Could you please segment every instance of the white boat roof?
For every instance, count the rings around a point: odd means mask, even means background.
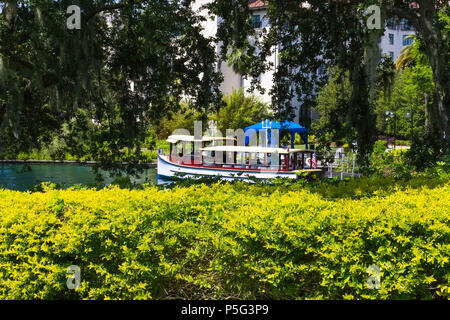
[[[290,150],[282,148],[255,147],[243,146],[212,146],[199,149],[202,151],[215,151],[232,152],[255,153],[272,153],[285,154],[301,152],[315,152],[312,150],[290,149]]]
[[[166,141],[170,143],[177,143],[178,141],[193,142],[207,142],[216,141],[231,140],[235,141],[238,139],[231,137],[207,137],[205,136],[200,139],[196,139],[195,136],[181,135],[170,135]]]

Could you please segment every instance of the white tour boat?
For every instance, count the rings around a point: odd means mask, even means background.
[[[300,173],[307,177],[314,178],[321,178],[322,170],[316,168],[315,151],[311,150],[290,149],[264,147],[236,146],[236,138],[203,137],[199,140],[192,136],[172,135],[167,140],[170,144],[170,155],[159,153],[158,158],[157,169],[158,179],[171,179],[175,177],[220,177],[226,179],[241,179],[246,180],[250,177],[262,179],[286,178],[297,179]]]

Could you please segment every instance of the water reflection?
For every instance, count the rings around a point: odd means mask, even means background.
[[[85,184],[87,185],[96,183],[95,176],[90,166],[77,164],[30,164],[26,166],[23,164],[0,164],[0,184],[3,188],[21,191],[25,191],[30,188],[44,181],[50,181],[54,183],[61,184],[63,188],[67,188],[76,184]],[[157,184],[165,182],[157,180],[157,174],[155,169],[148,169],[138,178],[131,178],[132,182],[142,183],[147,182]],[[108,173],[101,171],[102,175],[104,179],[103,183],[108,184],[112,182],[115,177],[110,177]]]

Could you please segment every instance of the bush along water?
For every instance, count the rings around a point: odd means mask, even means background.
[[[162,189],[151,187],[135,190],[109,186],[100,190],[77,188],[59,190],[48,184],[36,193],[0,190],[0,299],[214,299],[225,298],[248,299],[450,299],[450,186],[448,181],[417,177],[406,182],[387,177],[324,183],[306,184],[260,183],[252,185],[241,182],[228,183],[220,182]],[[80,268],[81,288],[72,290],[67,287],[67,268],[73,264]],[[371,286],[369,280],[375,276],[380,287]],[[374,265],[380,273],[372,274]]]

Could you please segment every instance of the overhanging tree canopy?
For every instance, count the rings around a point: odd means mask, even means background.
[[[357,133],[358,157],[359,164],[367,168],[376,136],[374,98],[377,66],[380,60],[379,39],[384,33],[384,23],[387,17],[407,18],[427,48],[426,52],[430,59],[436,88],[435,92],[437,104],[430,111],[430,118],[435,128],[427,141],[433,146],[437,154],[441,152],[443,147],[450,147],[449,117],[450,113],[449,48],[449,1],[411,0],[331,1],[316,0],[302,1],[288,0],[284,1],[270,0],[263,1],[267,8],[268,29],[261,32],[251,28],[251,13],[246,0],[216,0],[210,5],[212,12],[221,16],[223,22],[219,27],[219,35],[227,47],[223,49],[223,53],[229,49],[248,54],[239,61],[246,62],[248,67],[241,66],[240,70],[250,70],[245,73],[255,79],[259,73],[275,67],[267,58],[277,49],[280,62],[276,67],[274,73],[274,86],[271,91],[273,106],[277,118],[284,119],[293,117],[292,103],[296,97],[302,99],[303,105],[313,107],[315,99],[315,87],[322,85],[326,79],[316,72],[322,64],[339,67],[345,71],[349,71],[352,92],[345,117]],[[366,10],[370,5],[378,5],[381,9],[381,29],[368,29]],[[248,37],[260,40],[253,43],[242,40]],[[244,24],[238,37],[235,36],[235,30]],[[238,10],[229,10],[232,5]]]
[[[0,1],[0,145],[3,151],[13,155],[46,145],[59,136],[64,151],[76,156],[90,155],[105,169],[119,169],[115,162],[120,158],[130,164],[127,168],[133,168],[141,159],[141,145],[149,125],[159,120],[161,115],[178,108],[181,100],[186,97],[190,98],[191,105],[204,113],[221,99],[219,88],[220,78],[214,68],[216,57],[212,42],[203,36],[200,23],[204,18],[192,10],[192,1],[141,0],[127,1],[67,1],[30,0],[26,1]],[[74,4],[80,6],[82,11],[81,30],[70,30],[66,28],[67,7]]]

